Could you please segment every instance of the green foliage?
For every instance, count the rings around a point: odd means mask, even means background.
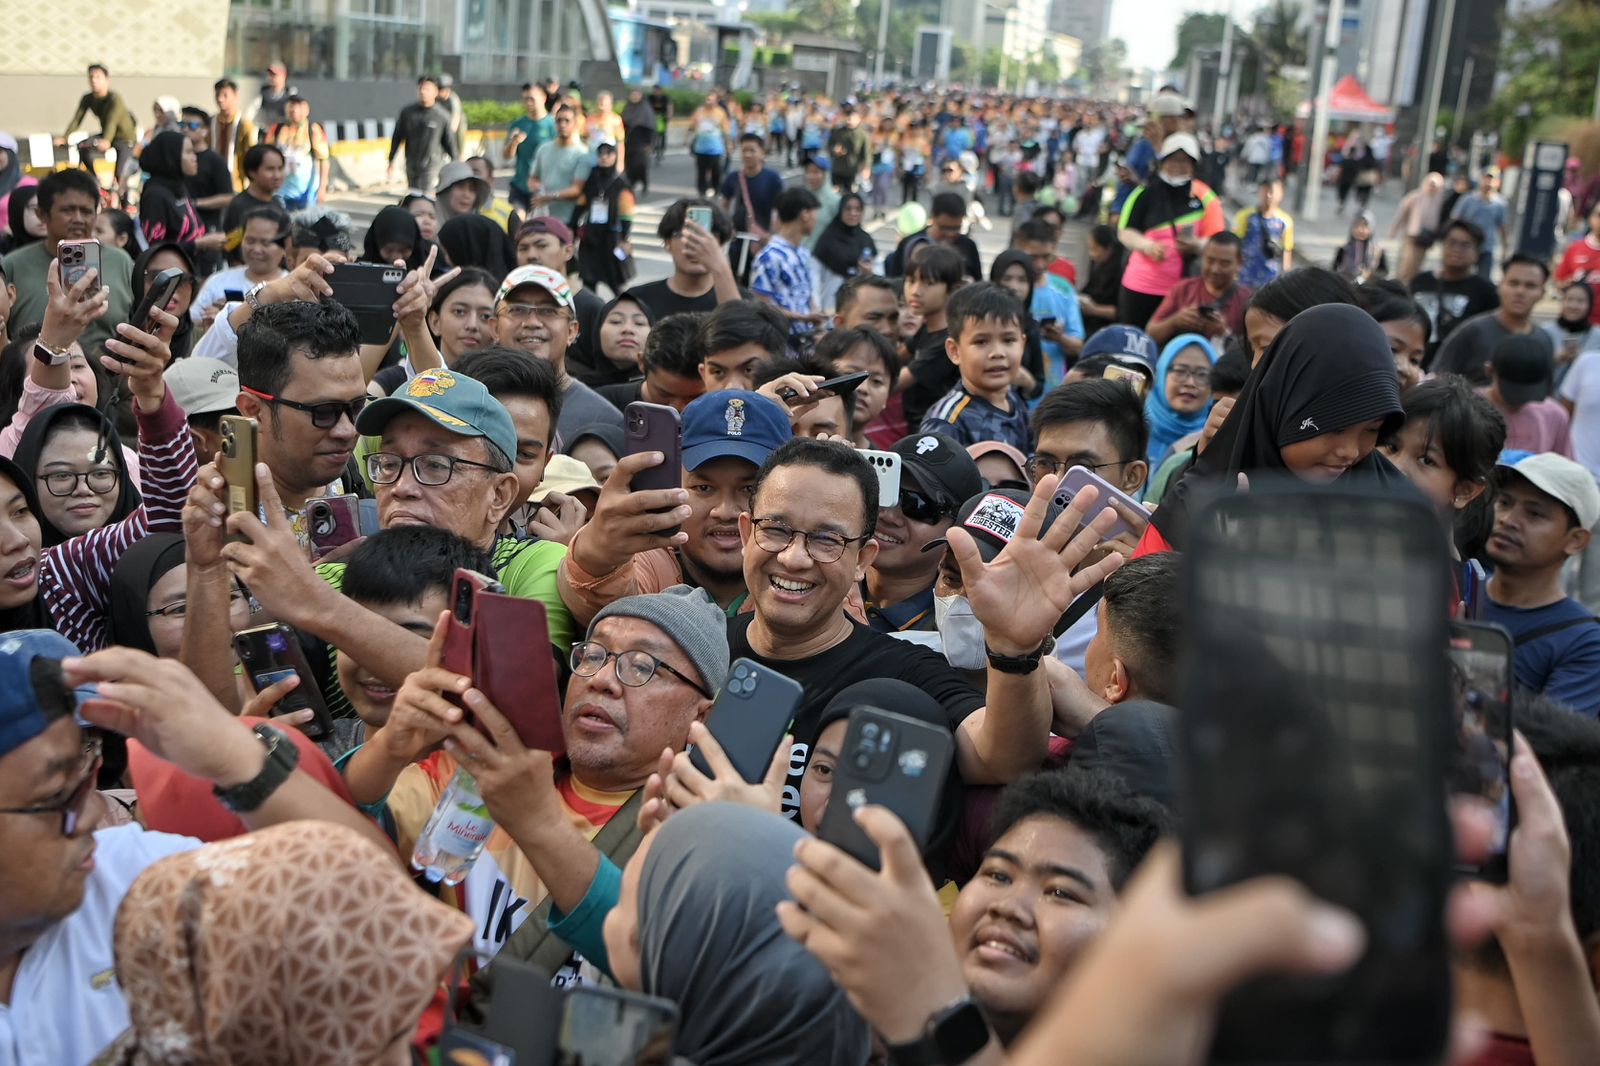
[[[1482,115],[1484,126],[1500,129],[1502,150],[1519,157],[1537,122],[1550,115],[1586,115],[1592,113],[1600,62],[1600,5],[1576,0],[1558,0],[1555,4],[1507,19],[1501,35],[1498,62],[1500,72],[1509,78]]]
[[[1267,78],[1266,97],[1273,118],[1286,121],[1292,119],[1299,104],[1304,97],[1306,88],[1303,82],[1274,75]]]
[[[1119,38],[1110,38],[1086,50],[1080,59],[1078,74],[1086,84],[1092,94],[1109,91],[1125,80],[1128,70],[1126,44]]]
[[[525,110],[520,101],[512,102],[504,102],[496,100],[463,101],[463,110],[464,120],[467,126],[474,129],[490,129],[503,127],[524,114]]]
[[[1284,67],[1303,66],[1306,62],[1307,35],[1302,23],[1302,8],[1300,0],[1272,0],[1254,13],[1250,38],[1251,46],[1259,57],[1264,72],[1268,78],[1280,77]]]
[[[1194,51],[1198,49],[1212,48],[1222,44],[1226,15],[1191,12],[1182,19],[1177,32],[1177,49],[1170,64],[1171,68],[1181,70],[1187,66]]]

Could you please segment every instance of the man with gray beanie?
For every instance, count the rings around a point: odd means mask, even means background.
[[[465,881],[455,890],[458,903],[477,923],[474,947],[485,956],[497,953],[533,913],[538,919],[516,941],[515,958],[536,959],[552,971],[569,964],[570,951],[545,933],[550,906],[574,915],[591,892],[613,891],[608,882],[637,844],[637,796],[665,751],[685,748],[691,723],[704,718],[729,669],[725,614],[703,591],[679,584],[661,592],[620,598],[600,611],[570,654],[572,674],[561,716],[565,754],[526,749],[501,712],[474,690],[464,696],[467,721],[442,697],[463,692],[471,681],[442,669],[436,661],[410,676],[397,694],[390,719],[352,759],[346,778],[359,803],[376,803],[386,794],[401,854],[408,854],[458,767],[474,775],[489,811],[503,832],[493,834]]]

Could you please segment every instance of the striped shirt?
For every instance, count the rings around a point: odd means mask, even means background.
[[[963,446],[989,441],[998,441],[1012,445],[1025,454],[1031,451],[1031,437],[1027,406],[1018,390],[1013,388],[1008,391],[1009,411],[1003,410],[986,400],[969,392],[964,385],[958,385],[927,411],[918,432],[937,432],[953,438]]]
[[[39,588],[51,615],[54,628],[87,653],[104,648],[108,642],[108,616],[111,576],[124,553],[150,532],[182,532],[182,509],[197,476],[197,462],[184,412],[168,389],[160,409],[149,414],[136,407],[143,505],[119,522],[74,537],[42,552]]]

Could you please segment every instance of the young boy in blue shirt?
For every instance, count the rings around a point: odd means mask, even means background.
[[[949,301],[946,310],[949,332],[946,341],[946,354],[960,372],[960,383],[929,409],[920,426],[920,432],[943,432],[965,446],[990,440],[1007,443],[1028,454],[1032,443],[1026,403],[1014,382],[1021,364],[1025,342],[1024,322],[1026,311],[1014,295],[998,284],[983,282],[962,287]]]

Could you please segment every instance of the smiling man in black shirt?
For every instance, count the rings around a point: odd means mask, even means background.
[[[1051,630],[1074,599],[1115,569],[1122,560],[1114,553],[1101,562],[1073,573],[1111,524],[1115,513],[1103,510],[1083,533],[1067,541],[1084,517],[1077,503],[1039,539],[1034,539],[1056,485],[1054,476],[1042,480],[1026,510],[1014,503],[994,520],[1004,519],[1016,537],[992,562],[984,563],[969,533],[953,529],[950,539],[975,616],[984,625],[988,650],[988,706],[935,652],[877,633],[844,614],[844,599],[876,558],[877,477],[860,453],[839,442],[797,437],[774,452],[758,477],[751,511],[740,515],[744,572],[754,611],[730,622],[730,651],[773,668],[801,683],[806,693],[791,728],[795,745],[785,803],[786,813],[798,806],[798,787],[823,708],[840,691],[863,678],[897,678],[923,689],[944,707],[957,744],[957,766],[965,783],[1006,783],[1041,765],[1051,722],[1051,695],[1038,659],[1049,651]]]

